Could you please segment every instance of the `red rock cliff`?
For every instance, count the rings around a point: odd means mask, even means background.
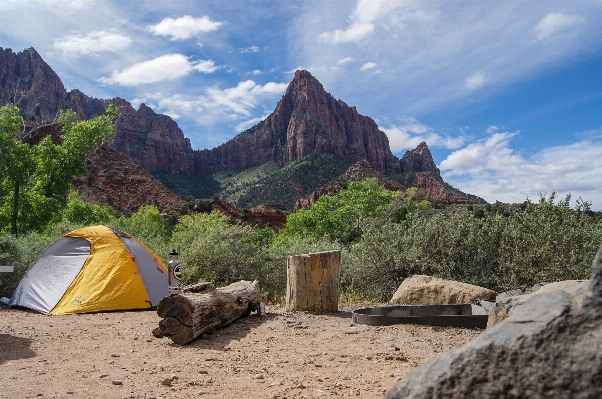
[[[323,86],[308,71],[297,71],[282,98],[277,105],[273,113],[262,122],[217,148],[195,152],[195,174],[202,174],[215,170],[242,170],[272,161],[282,164],[287,164],[314,152],[325,152],[332,153],[353,162],[365,160],[374,168],[384,174],[392,174],[401,173],[399,160],[391,153],[387,137],[370,117],[359,115],[355,107],[350,107],[341,100],[336,100],[324,90]]]

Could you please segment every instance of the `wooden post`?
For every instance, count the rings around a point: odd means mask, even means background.
[[[304,311],[337,312],[338,306],[340,271],[340,251],[323,252],[291,256],[287,258],[287,272],[286,311]]]

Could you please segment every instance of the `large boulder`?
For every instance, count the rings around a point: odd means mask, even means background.
[[[488,328],[502,321],[512,314],[518,311],[522,306],[522,305],[535,296],[548,293],[553,291],[560,290],[570,294],[575,294],[587,280],[567,280],[543,285],[532,292],[527,294],[512,296],[506,296],[498,295],[495,303],[491,308],[489,314],[487,326]]]
[[[465,283],[442,279],[430,276],[422,275],[413,275],[403,281],[391,299],[391,303],[406,305],[426,305],[449,304],[473,304],[477,299],[486,300],[494,300],[497,294],[496,292],[485,288]]]
[[[602,250],[601,246],[594,262],[594,272],[591,280],[584,284],[573,294],[558,290],[535,296],[523,304],[519,310],[500,323],[487,330],[477,338],[462,347],[444,354],[414,369],[388,391],[385,398],[556,398],[602,398]]]

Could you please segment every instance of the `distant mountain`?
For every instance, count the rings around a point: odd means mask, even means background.
[[[426,143],[422,143],[414,150],[406,151],[401,160],[392,154],[387,137],[371,118],[358,114],[357,110],[328,94],[318,80],[306,71],[297,71],[274,111],[265,120],[214,149],[194,151],[175,121],[168,116],[157,114],[143,103],[136,111],[130,103],[120,98],[104,100],[89,97],[77,90],[67,92],[58,76],[33,48],[17,53],[0,47],[0,103],[15,103],[27,119],[52,120],[63,109],[73,109],[81,120],[100,115],[108,104],[115,104],[120,112],[116,125],[116,136],[110,145],[157,178],[182,198],[188,196],[208,198],[218,194],[225,200],[246,209],[263,204],[292,211],[295,202],[330,184],[334,184],[355,162],[364,162],[366,167],[403,187],[418,186],[424,198],[447,203],[482,203],[482,199],[462,193],[443,182]]]
[[[184,202],[171,191],[141,167],[133,162],[125,154],[105,146],[101,146],[89,154],[85,160],[87,173],[74,179],[73,186],[84,200],[107,204],[115,210],[118,216],[129,216],[134,213],[143,205],[154,205],[163,213],[177,213]]]
[[[119,110],[119,116],[116,122],[116,135],[110,146],[125,154],[148,172],[165,171],[170,173],[191,172],[193,164],[190,142],[183,134],[176,123],[169,116],[158,114],[143,104],[136,110],[126,101],[120,98],[104,100],[89,97],[78,90],[67,91],[58,76],[33,47],[18,53],[0,47],[0,104],[14,103],[27,119],[50,121],[56,118],[60,110],[73,109],[81,120],[88,119],[103,114],[108,104],[115,104]]]

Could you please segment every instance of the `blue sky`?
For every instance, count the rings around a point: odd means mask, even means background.
[[[327,91],[374,119],[388,136],[392,150],[398,156],[426,140],[445,180],[459,189],[483,197],[488,201],[519,202],[553,191],[562,196],[568,193],[593,203],[593,209],[602,210],[602,0],[576,1],[404,1],[400,0],[318,1],[189,1],[3,0],[0,6],[0,46],[18,51],[33,46],[59,75],[68,90],[76,88],[95,98],[123,97],[136,107],[142,102],[175,119],[195,149],[213,148],[271,114],[296,69],[307,69],[321,81]]]

